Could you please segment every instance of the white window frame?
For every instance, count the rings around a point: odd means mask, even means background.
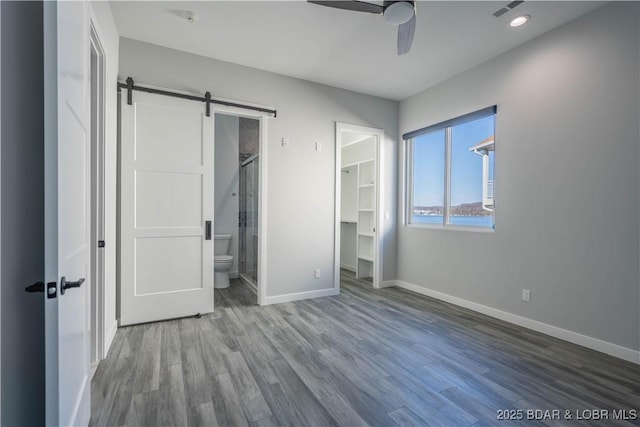
[[[403,134],[404,160],[404,226],[408,227],[447,230],[468,231],[490,233],[495,232],[495,209],[493,213],[493,227],[486,227],[454,224],[450,224],[451,209],[450,202],[451,189],[452,149],[452,128],[457,125],[490,116],[497,117],[497,106],[492,106],[410,132]],[[412,223],[414,182],[414,161],[413,157],[414,151],[414,138],[439,130],[445,130],[444,178],[443,220],[442,224],[418,223]]]

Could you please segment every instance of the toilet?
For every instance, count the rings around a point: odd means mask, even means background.
[[[222,234],[218,235],[214,235],[214,287],[220,289],[230,287],[229,272],[233,265],[234,260],[233,256],[229,255],[228,256],[232,234]]]

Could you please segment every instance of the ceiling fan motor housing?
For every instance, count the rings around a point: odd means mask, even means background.
[[[414,15],[414,1],[387,1],[385,0],[383,4],[384,9],[383,16],[386,23],[392,25],[400,25],[405,23],[411,19]]]

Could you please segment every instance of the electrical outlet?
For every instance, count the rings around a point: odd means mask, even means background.
[[[320,269],[315,269],[314,276],[316,278],[320,278]]]
[[[530,290],[526,289],[523,289],[522,292],[522,300],[528,302],[530,302]]]
[[[282,147],[286,147],[285,148],[289,146],[289,142],[288,138],[282,138]]]

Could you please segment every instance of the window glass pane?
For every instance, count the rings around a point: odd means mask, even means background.
[[[494,206],[493,185],[494,123],[494,115],[458,125],[452,127],[451,142],[451,174],[450,215],[449,224],[488,227],[493,227],[493,212]]]
[[[413,141],[413,205],[411,209],[411,223],[420,224],[443,224],[444,186],[445,130],[441,130],[416,137]]]

